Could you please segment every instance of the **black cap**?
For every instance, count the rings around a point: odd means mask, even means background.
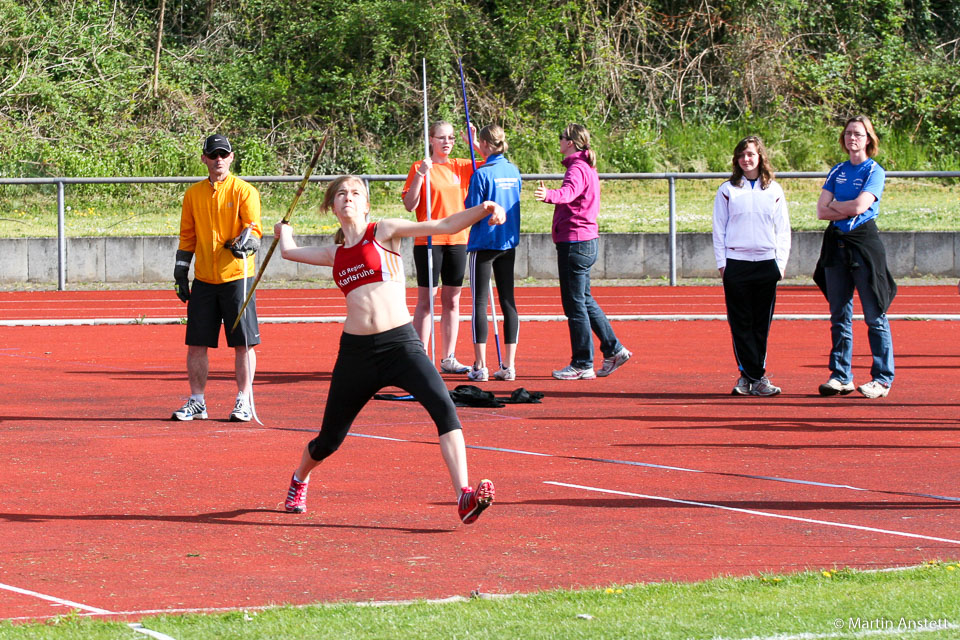
[[[228,153],[232,153],[232,147],[227,138],[219,134],[215,134],[206,138],[203,147],[203,154],[209,157],[209,156],[218,151],[225,151]]]

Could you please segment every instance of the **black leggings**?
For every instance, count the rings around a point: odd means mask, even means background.
[[[339,353],[334,368],[319,435],[308,443],[309,454],[315,461],[321,461],[336,451],[345,439],[353,421],[369,400],[384,386],[397,386],[411,394],[428,412],[435,422],[439,436],[461,428],[454,404],[442,379],[424,351],[423,345],[410,323],[375,335],[342,334]]]
[[[468,261],[473,305],[472,311],[473,337],[474,344],[481,344],[486,342],[488,335],[488,320],[487,309],[488,305],[489,283],[492,271],[496,286],[503,323],[504,344],[518,344],[519,323],[514,294],[514,270],[516,249],[512,248],[505,250],[481,250],[469,253]]]

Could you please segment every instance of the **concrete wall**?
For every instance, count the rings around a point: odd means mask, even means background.
[[[147,283],[171,281],[177,241],[176,237],[111,237],[107,238],[68,238],[66,244],[66,283],[100,282]],[[880,232],[886,247],[890,269],[896,277],[930,275],[960,277],[960,232]],[[657,278],[669,276],[669,238],[667,234],[603,234],[600,240],[600,254],[591,274],[596,279]],[[0,283],[57,283],[57,246],[54,238],[35,239],[0,239]],[[524,234],[518,247],[516,278],[552,279],[557,277],[555,250],[549,234]],[[682,233],[677,236],[677,277],[717,277],[710,233]],[[787,277],[812,274],[820,249],[822,233],[812,232],[793,232],[793,245],[787,269]],[[284,261],[277,253],[270,262],[263,278],[298,280],[329,279],[332,270]],[[412,241],[405,241],[402,252],[408,276],[413,276]],[[300,236],[297,241],[302,245],[330,243],[330,236]],[[264,254],[272,238],[264,241]]]

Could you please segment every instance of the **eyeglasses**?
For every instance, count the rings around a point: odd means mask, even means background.
[[[857,132],[853,132],[849,131],[844,133],[845,137],[860,138],[865,138],[867,134]]]
[[[451,135],[449,136],[432,136],[434,139],[442,141],[455,141],[455,136]]]
[[[565,134],[561,134],[560,133],[559,138],[561,141],[565,140],[570,141],[570,138],[564,135]]]
[[[212,159],[216,159],[225,158],[229,156],[231,152],[228,152],[223,150],[219,150],[211,153],[206,154],[208,158]]]

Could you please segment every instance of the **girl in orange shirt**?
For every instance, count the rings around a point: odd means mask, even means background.
[[[467,229],[453,234],[432,236],[433,283],[429,283],[426,238],[417,238],[414,247],[414,260],[417,272],[418,294],[413,321],[414,327],[424,344],[428,344],[432,319],[430,315],[430,300],[442,281],[440,330],[442,351],[441,372],[467,374],[469,367],[457,361],[455,353],[460,317],[459,302],[466,264]],[[431,215],[432,219],[442,219],[462,210],[473,171],[471,159],[450,158],[455,141],[453,125],[444,121],[436,121],[429,128],[431,154],[429,158],[412,164],[402,192],[404,206],[409,211],[416,211],[417,221],[426,221],[426,199],[421,197],[425,177],[429,171]]]

